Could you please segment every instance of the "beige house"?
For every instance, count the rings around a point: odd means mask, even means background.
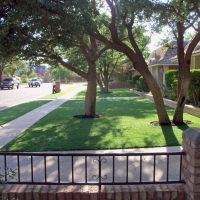
[[[168,44],[169,45],[159,47],[153,51],[151,53],[148,58],[147,62],[149,69],[149,70],[158,84],[160,86],[164,84],[165,84],[165,73],[169,70],[178,69],[177,49],[177,41],[173,41]],[[191,60],[191,64],[190,68],[193,69],[200,69],[200,41],[195,48],[192,55]],[[132,72],[133,76],[141,73],[138,72],[138,71],[133,68],[132,67]],[[189,44],[189,40],[184,42],[185,50],[186,50]]]
[[[200,69],[200,41],[196,46],[194,50],[193,51],[191,59],[191,62],[190,69]],[[170,59],[173,61],[177,61],[177,56],[173,57]],[[185,51],[186,51],[190,43],[189,41],[188,43],[185,47]]]
[[[177,59],[173,60],[170,59],[177,56],[177,43],[176,41],[172,41],[169,45],[163,46],[162,46],[151,52],[147,62],[148,62],[148,66],[151,73],[158,84],[159,85],[165,84],[165,74],[168,70],[177,69],[178,69],[178,63]],[[185,45],[189,42],[187,41],[186,40]]]

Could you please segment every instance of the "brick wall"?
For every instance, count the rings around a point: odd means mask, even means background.
[[[182,178],[185,182],[184,188],[186,193],[186,199],[189,200],[200,200],[200,128],[189,128],[183,132],[183,141],[182,145],[183,149],[186,153],[182,160]]]
[[[190,105],[185,105],[184,110],[184,112],[188,113],[195,116],[200,117],[200,108],[195,107]],[[153,100],[153,96],[150,94],[145,93],[133,90],[134,93],[137,94],[142,97],[147,98],[151,100]],[[171,100],[166,99],[162,99],[164,100],[164,104],[167,106],[174,108],[176,107],[176,102]]]
[[[100,200],[159,200],[185,200],[185,193],[182,185],[178,184],[172,184],[170,185],[131,185],[117,186],[119,185],[113,186],[103,186],[100,193],[97,186],[78,186],[56,185],[45,186],[43,185],[10,185],[0,186],[0,194],[6,199],[10,199],[15,198],[19,200]]]

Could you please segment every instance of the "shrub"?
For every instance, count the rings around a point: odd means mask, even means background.
[[[136,84],[139,79],[141,76],[142,75],[136,75],[132,77],[132,83],[135,84]]]
[[[170,88],[174,89],[176,90],[178,82],[178,70],[168,70],[165,74],[165,82],[167,87]]]
[[[27,79],[28,78],[27,75],[23,74],[24,75],[21,75],[20,79],[21,77],[21,82],[23,83],[27,83],[28,82]]]
[[[190,77],[189,92],[189,100],[194,103],[195,106],[198,106],[200,95],[200,70],[198,69],[193,69],[195,70],[190,70]]]
[[[140,77],[138,81],[136,82],[137,84],[137,90],[140,91],[148,92],[149,90],[148,86],[146,82],[143,77]]]

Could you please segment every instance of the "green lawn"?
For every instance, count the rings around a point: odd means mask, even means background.
[[[2,151],[54,151],[77,150],[102,149],[117,149],[143,147],[170,146],[181,145],[182,139],[182,132],[189,127],[195,127],[200,126],[200,122],[199,118],[192,116],[188,114],[184,114],[184,120],[191,120],[193,124],[178,126],[151,126],[149,122],[157,120],[157,117],[154,104],[153,102],[147,99],[139,98],[108,98],[106,99],[97,99],[97,114],[102,114],[103,118],[87,119],[73,118],[73,115],[82,114],[85,101],[76,99],[68,101],[56,109],[40,120],[31,127],[8,144],[2,148]],[[173,109],[167,107],[167,111],[172,119]],[[109,93],[109,95],[114,95],[114,92],[120,92],[120,90],[113,90],[113,93]],[[132,92],[131,95],[135,96]],[[81,94],[78,95],[80,98]]]
[[[19,105],[14,106],[0,111],[0,125],[2,125],[21,116],[47,103],[51,101],[49,100],[36,100],[38,101],[34,101],[23,103]]]
[[[41,98],[42,99],[56,99],[63,95],[64,95],[72,91],[79,86],[74,86],[69,88],[68,88],[64,90],[61,90],[61,92],[52,94],[50,94]]]
[[[64,95],[70,92],[76,88],[77,88],[77,86],[73,86],[73,87],[68,88],[64,90],[59,93],[52,94],[45,96],[39,99],[44,99],[42,100],[38,100],[24,103],[5,109],[0,111],[0,125],[2,125],[23,115],[45,104],[51,101],[48,99],[56,99],[63,95]]]
[[[111,92],[107,93],[101,93],[99,88],[97,88],[97,98],[103,98],[118,97],[135,97],[137,96],[138,98],[138,95],[133,93],[133,92],[130,91],[130,89],[114,89],[108,90]],[[85,92],[87,91],[83,90],[74,97],[76,99],[82,99],[80,98],[84,99],[85,97]]]

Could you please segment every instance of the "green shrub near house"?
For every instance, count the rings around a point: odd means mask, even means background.
[[[198,105],[200,101],[200,69],[192,69],[194,70],[190,70],[190,77],[189,92],[189,99],[195,106],[199,106]]]
[[[165,74],[165,82],[167,87],[172,89],[176,90],[178,82],[178,70],[168,70]]]
[[[191,103],[195,105],[196,106],[198,106],[200,101],[200,69],[193,69],[191,70],[190,71],[190,82],[188,90],[188,97],[187,99],[188,103]],[[166,85],[169,90],[165,93],[165,97],[172,100],[176,100],[177,99],[176,95],[178,82],[178,70],[168,70],[165,75],[165,81]]]
[[[132,83],[135,84],[136,84],[139,79],[141,76],[142,75],[134,75],[132,78]]]
[[[149,89],[147,84],[143,77],[140,77],[137,82],[137,89],[138,91],[149,92]]]

